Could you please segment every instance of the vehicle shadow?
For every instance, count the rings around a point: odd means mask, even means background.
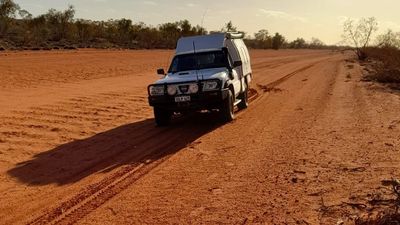
[[[222,125],[218,121],[218,117],[211,113],[199,113],[192,115],[176,119],[169,127],[156,127],[153,119],[150,119],[121,126],[111,130],[104,132],[83,140],[79,140],[64,144],[48,151],[36,155],[31,160],[20,163],[14,168],[8,171],[8,174],[22,182],[30,185],[39,186],[51,184],[64,185],[74,183],[96,173],[103,173],[125,165],[139,164],[143,162],[150,162],[159,159],[177,152],[207,133]]]

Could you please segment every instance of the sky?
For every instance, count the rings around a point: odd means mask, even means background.
[[[376,17],[379,23],[379,32],[383,34],[388,28],[400,33],[400,0],[394,0],[277,0],[190,0],[186,1],[182,0],[70,0],[63,1],[59,0],[15,0],[22,8],[27,10],[35,16],[47,12],[51,7],[60,10],[66,9],[68,5],[74,5],[76,9],[76,18],[96,20],[102,20],[126,18],[131,19],[135,22],[142,22],[155,26],[162,23],[171,22],[187,19],[194,25],[202,25],[209,31],[220,30],[228,21],[232,21],[238,29],[252,35],[259,30],[266,29],[271,33],[279,32],[289,40],[293,40],[299,37],[309,40],[313,37],[318,38],[327,44],[336,44],[341,41],[342,25],[347,18],[358,19],[364,17]]]

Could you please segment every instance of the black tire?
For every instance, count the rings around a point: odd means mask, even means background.
[[[170,111],[163,109],[155,107],[154,108],[154,113],[155,121],[158,127],[159,126],[166,126],[170,123],[172,115],[172,113]]]
[[[234,98],[231,90],[228,91],[228,96],[223,102],[220,108],[220,115],[223,122],[229,122],[233,120],[234,120],[234,101],[233,97]]]
[[[246,83],[245,91],[241,94],[240,95],[241,102],[237,105],[240,111],[241,110],[248,108],[249,104],[248,99],[249,89]]]

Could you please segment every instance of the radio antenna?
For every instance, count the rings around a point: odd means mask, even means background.
[[[208,12],[209,8],[207,8],[204,13],[201,21],[201,27],[203,28],[204,21],[205,17]]]
[[[196,50],[195,43],[193,40],[193,44],[194,56],[194,61],[196,65],[195,64],[196,68],[196,73],[197,83],[199,81],[198,72],[198,63],[196,57],[197,59],[196,54]]]

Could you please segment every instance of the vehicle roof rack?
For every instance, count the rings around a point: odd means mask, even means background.
[[[233,39],[243,39],[245,35],[244,34],[243,32],[226,32],[226,38]]]
[[[225,38],[230,39],[243,39],[245,35],[245,33],[243,32],[228,32],[212,31],[208,34],[211,35],[224,35]]]

